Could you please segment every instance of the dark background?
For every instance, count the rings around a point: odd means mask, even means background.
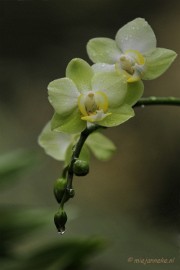
[[[51,118],[53,111],[47,100],[47,86],[50,81],[64,76],[66,66],[72,58],[79,57],[89,61],[86,52],[86,43],[90,38],[103,36],[113,38],[120,27],[137,17],[144,17],[154,29],[158,42],[158,46],[174,50],[178,53],[180,49],[180,4],[177,0],[165,1],[84,0],[64,1],[0,1],[0,150],[1,154],[21,148],[34,151],[38,156],[38,160],[34,170],[27,175],[20,184],[2,194],[1,201],[28,206],[52,207],[52,211],[56,211],[57,206],[52,193],[52,186],[54,181],[60,174],[62,164],[46,156],[43,151],[37,144],[37,138],[46,122]],[[145,265],[132,265],[127,262],[128,257],[155,258],[176,258],[175,263],[171,265],[166,265],[167,269],[179,269],[178,256],[179,245],[178,238],[180,226],[179,218],[180,208],[180,170],[179,166],[180,156],[180,108],[164,106],[160,107],[136,108],[136,117],[121,126],[107,130],[106,134],[115,142],[118,150],[112,160],[106,163],[92,159],[90,174],[81,180],[75,179],[76,196],[69,204],[69,210],[71,218],[65,238],[76,236],[99,235],[107,239],[110,246],[108,250],[96,259],[93,264],[103,263],[105,269],[139,269]],[[145,96],[155,95],[160,96],[179,96],[179,75],[180,63],[178,57],[171,67],[163,76],[153,81],[145,82]],[[52,223],[48,237],[53,238],[57,237]],[[163,265],[150,265],[148,269],[165,269]]]

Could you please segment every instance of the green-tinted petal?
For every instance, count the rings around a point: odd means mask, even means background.
[[[45,152],[52,157],[58,160],[64,160],[66,151],[71,141],[71,135],[58,132],[56,132],[51,130],[51,126],[50,122],[46,124],[46,125],[42,131],[38,139],[38,142],[41,147],[44,148]]]
[[[84,144],[81,151],[79,158],[79,159],[89,162],[90,160],[90,153],[89,149],[86,144]],[[72,142],[71,146],[70,144],[66,152],[65,163],[67,166],[70,162],[72,157],[73,152],[73,148],[74,144]]]
[[[78,112],[78,109],[71,114],[65,117],[58,114],[54,114],[54,115],[51,121],[51,126],[52,130],[68,133],[72,134],[79,133],[84,129],[85,129],[86,125],[86,121],[81,120],[81,116],[79,110]]]
[[[51,82],[48,86],[49,101],[57,113],[62,115],[66,115],[73,111],[76,106],[77,106],[77,102],[79,94],[79,93],[75,85],[70,79],[66,78],[61,78],[63,79],[58,79]]]
[[[174,51],[162,48],[158,48],[150,54],[146,56],[146,61],[145,66],[146,64],[146,70],[144,75],[142,79],[151,80],[149,79],[154,79],[158,77],[166,71],[169,67],[176,57],[177,55]]]
[[[89,41],[87,45],[87,52],[89,56],[89,58],[95,63],[99,63],[97,62],[104,63],[113,64],[117,61],[120,56],[121,53],[116,44],[114,40],[107,38],[94,38]]]
[[[138,81],[133,83],[128,83],[127,94],[125,98],[124,103],[129,105],[132,106],[140,99],[143,94],[144,88],[143,82],[142,81]]]
[[[151,27],[150,26],[144,19],[140,18],[136,18],[136,19],[128,23],[124,26],[120,28],[116,35],[116,41],[119,48],[124,52],[128,50],[136,50],[142,53],[146,53],[150,51],[153,51],[156,47],[156,38],[154,33]]]
[[[90,152],[88,146],[85,144],[84,144],[80,154],[79,159],[89,162],[90,160]]]
[[[77,58],[73,59],[69,62],[69,63],[66,70],[66,76],[74,81],[79,91],[87,91],[91,90],[91,79],[93,75],[93,71],[90,66],[87,62],[81,59]]]
[[[115,66],[116,65],[112,64],[98,63],[93,65],[92,64],[92,68],[94,72],[94,73],[101,72],[113,72],[115,70]]]
[[[92,83],[93,91],[102,91],[106,94],[108,98],[109,108],[112,108],[119,107],[123,102],[127,92],[127,84],[125,76],[122,75],[117,73],[118,72],[106,72],[100,73],[95,74],[92,80]]]
[[[99,125],[107,127],[111,127],[119,125],[130,119],[130,118],[134,116],[134,112],[132,108],[128,105],[124,105],[117,109],[112,110],[112,114],[108,116],[104,119],[98,123]]]
[[[93,132],[88,138],[86,142],[86,143],[97,159],[101,160],[105,160],[103,161],[110,159],[114,153],[116,149],[116,148],[113,142],[109,139],[100,133],[98,132]]]

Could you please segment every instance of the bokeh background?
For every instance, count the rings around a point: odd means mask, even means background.
[[[1,192],[0,203],[7,203],[12,206],[17,205],[46,208],[52,209],[52,217],[57,208],[52,192],[52,185],[61,172],[62,164],[45,155],[43,151],[37,144],[37,137],[46,123],[52,117],[53,111],[47,99],[47,86],[50,81],[64,76],[67,64],[73,57],[80,57],[91,63],[87,56],[86,49],[86,44],[89,39],[95,37],[108,37],[113,38],[119,28],[129,21],[137,17],[144,17],[153,28],[157,37],[159,47],[170,48],[180,53],[180,2],[176,0],[167,1],[119,0],[61,0],[57,1],[0,1],[0,155],[19,149],[26,149],[36,154],[36,163],[33,169],[21,177],[21,181],[7,190]],[[92,159],[89,175],[81,179],[75,178],[74,185],[76,192],[75,198],[68,203],[70,219],[67,225],[67,231],[63,238],[94,236],[99,236],[107,240],[107,249],[92,260],[91,269],[109,269],[116,270],[141,269],[145,265],[128,263],[128,257],[141,258],[175,258],[174,263],[169,265],[157,264],[146,265],[147,269],[179,269],[180,265],[178,257],[179,253],[180,205],[180,108],[167,106],[135,108],[136,117],[119,127],[106,130],[105,134],[113,140],[117,147],[117,152],[109,162],[102,162]],[[180,96],[180,61],[178,57],[171,67],[163,76],[153,81],[145,81],[145,96],[155,95],[160,96]],[[45,239],[54,239],[58,237],[51,218],[48,233],[40,235],[42,243]],[[26,246],[31,245],[36,244],[29,241]],[[24,250],[24,245],[18,248]]]

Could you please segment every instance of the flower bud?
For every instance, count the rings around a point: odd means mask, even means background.
[[[79,159],[75,161],[73,165],[73,170],[75,175],[78,176],[84,176],[88,174],[89,172],[89,165],[87,161],[84,161]]]
[[[54,194],[58,203],[60,203],[64,195],[66,190],[67,180],[68,179],[62,178],[58,178],[55,183],[54,186]]]
[[[63,234],[65,231],[65,225],[67,221],[67,215],[65,211],[61,209],[54,215],[54,222],[57,229],[60,234]]]

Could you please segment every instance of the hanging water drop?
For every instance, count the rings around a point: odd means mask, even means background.
[[[62,235],[63,233],[64,235],[65,229],[65,225],[67,221],[67,217],[66,213],[63,209],[59,209],[59,210],[54,216],[54,222],[57,229],[58,233]]]
[[[61,236],[62,235],[65,233],[65,226],[62,227],[61,226],[58,230],[58,232]]]

